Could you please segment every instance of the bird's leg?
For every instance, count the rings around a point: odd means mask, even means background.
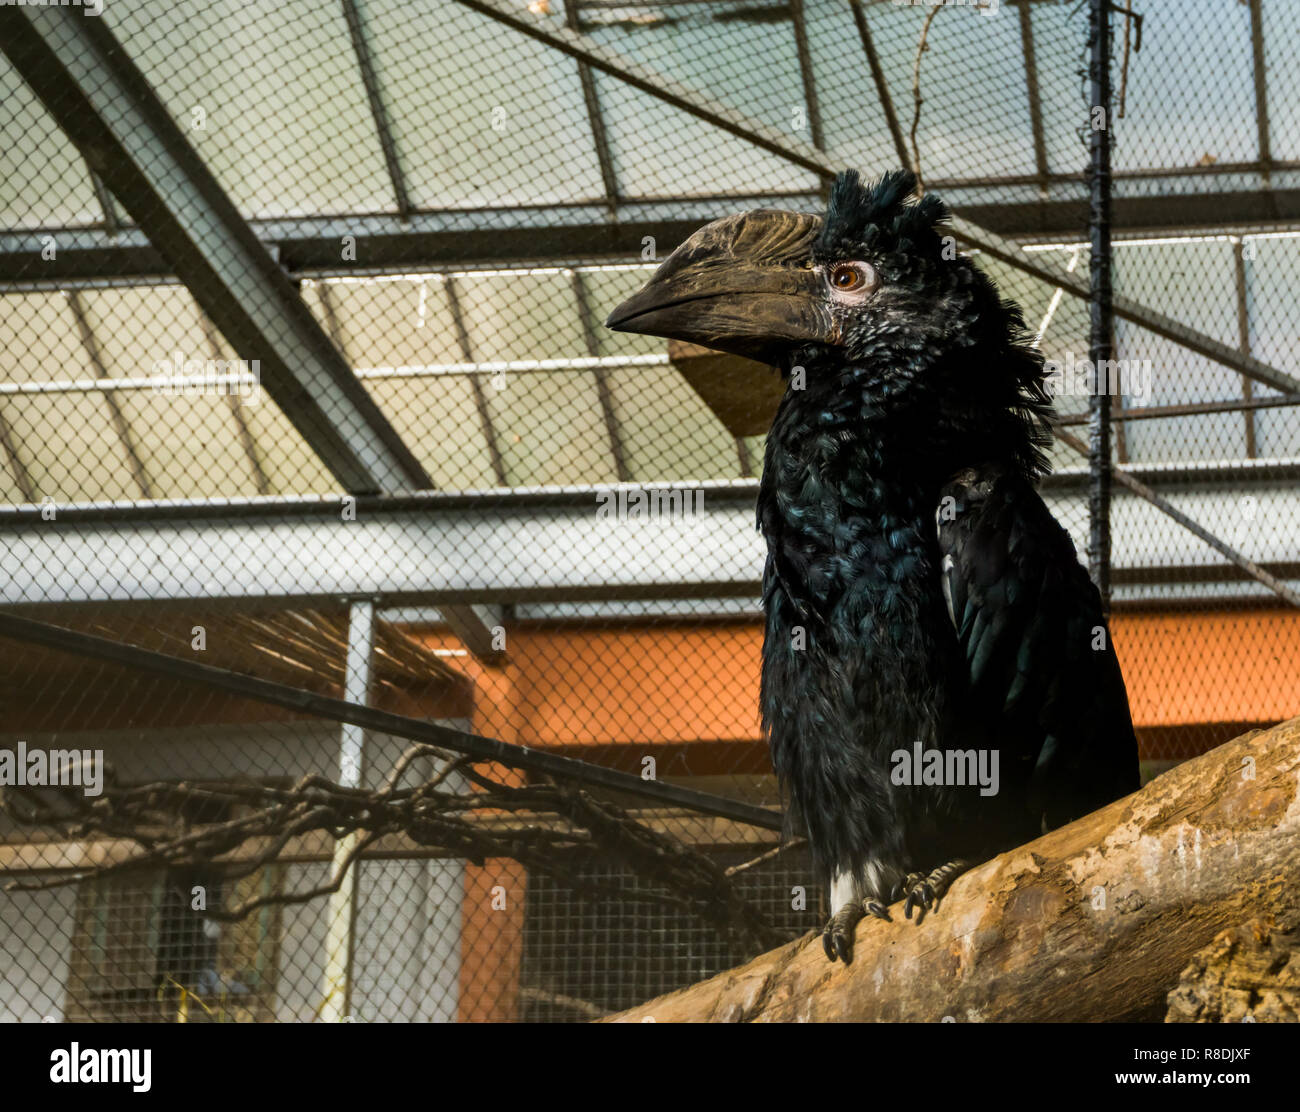
[[[855,928],[866,912],[859,902],[854,901],[843,905],[826,924],[822,936],[823,945],[827,958],[831,961],[841,960],[846,964],[851,963]]]
[[[835,871],[831,877],[829,900],[830,906],[837,909],[823,930],[823,945],[829,961],[841,960],[848,964],[852,959],[855,927],[867,914],[890,921],[889,912],[879,897],[888,890],[882,886],[880,865],[869,861],[857,874],[848,869]]]
[[[927,910],[937,906],[957,876],[972,866],[973,862],[962,859],[955,859],[931,871],[928,875],[919,872],[910,874],[903,880],[901,891],[906,897],[904,909],[905,917],[910,920],[914,906],[919,908],[917,923],[921,922]]]
[[[855,926],[868,914],[892,922],[887,908],[878,900],[870,896],[861,900],[856,899],[844,904],[827,923],[823,931],[823,945],[829,961],[842,960],[846,965],[852,961]]]

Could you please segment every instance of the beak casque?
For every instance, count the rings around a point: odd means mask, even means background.
[[[809,341],[830,340],[834,322],[817,273],[812,269],[811,246],[823,224],[819,216],[778,210],[758,210],[717,220],[700,229],[674,251],[640,290],[615,308],[605,322],[613,330],[677,339],[767,363],[775,363],[782,348]]]

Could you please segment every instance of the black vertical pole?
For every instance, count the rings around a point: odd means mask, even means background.
[[[1088,552],[1089,572],[1100,593],[1104,614],[1109,612],[1110,597],[1111,404],[1108,376],[1102,370],[1113,360],[1110,221],[1111,212],[1110,129],[1111,125],[1110,50],[1110,0],[1090,0],[1089,52],[1090,112],[1090,295],[1089,357],[1095,372],[1095,385],[1089,404],[1090,529]]]

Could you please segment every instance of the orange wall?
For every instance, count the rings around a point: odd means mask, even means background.
[[[507,665],[488,669],[470,660],[465,667],[476,683],[475,731],[535,746],[553,746],[757,740],[760,736],[757,706],[761,627],[754,623],[570,629],[525,628],[510,635]],[[1168,613],[1121,613],[1112,618],[1113,639],[1124,670],[1135,724],[1140,730],[1214,723],[1275,722],[1300,714],[1300,611],[1255,609]],[[426,633],[419,636],[434,647],[456,644],[452,638]]]
[[[474,732],[530,746],[582,751],[582,747],[622,745],[634,769],[646,743],[655,744],[658,774],[768,770],[756,712],[762,627],[755,623],[704,625],[519,629],[509,635],[507,664],[488,668],[469,658],[460,658],[475,688]],[[1143,758],[1156,760],[1189,757],[1237,734],[1244,725],[1272,723],[1300,713],[1300,611],[1276,610],[1116,614],[1110,626],[1123,667]],[[527,872],[513,861],[491,861],[468,868],[462,924],[461,1019],[475,1020],[516,1018]],[[410,631],[433,647],[458,647],[451,635]],[[492,910],[490,890],[497,885],[506,893],[506,910]],[[607,749],[596,758],[619,765]]]
[[[1198,612],[1122,614],[1112,619],[1113,637],[1126,679],[1134,721],[1140,728],[1215,722],[1275,723],[1300,714],[1300,611],[1251,609]]]

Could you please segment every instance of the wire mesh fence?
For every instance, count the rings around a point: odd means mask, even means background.
[[[603,320],[687,235],[709,220],[756,206],[820,212],[834,172],[911,166],[960,218],[953,234],[1021,307],[1055,374],[1060,433],[1043,497],[1085,550],[1088,462],[1070,442],[1088,412],[1088,104],[1086,6],[1037,0],[943,4],[824,0],[344,0],[337,5],[99,0],[92,4],[0,6],[0,534],[0,616],[41,624],[1,628],[0,1018],[179,1021],[592,1019],[710,975],[823,923],[826,897],[797,841],[778,854],[780,805],[757,715],[762,540],[754,530],[754,495],[780,380],[728,355],[603,328]],[[1112,624],[1148,774],[1300,706],[1296,479],[1300,477],[1296,284],[1300,277],[1300,88],[1293,63],[1300,10],[1285,0],[1139,0],[1112,14],[1116,368],[1110,369],[1115,463],[1158,498],[1118,486],[1112,510]],[[522,747],[487,754],[467,737]]]

